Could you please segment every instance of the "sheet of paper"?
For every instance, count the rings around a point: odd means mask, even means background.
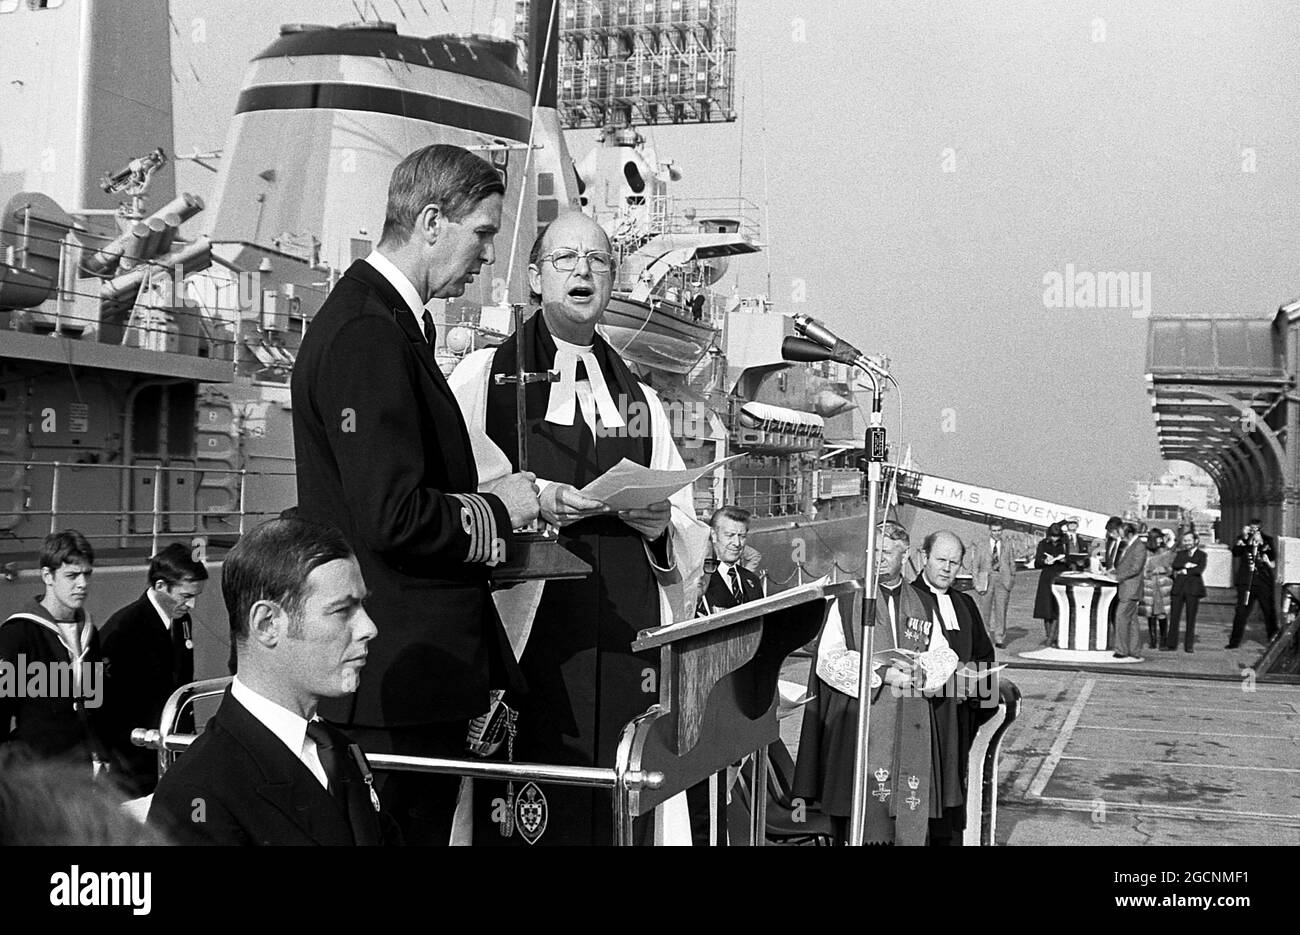
[[[891,648],[873,652],[872,659],[874,664],[887,663],[897,660],[905,662],[909,662],[914,659],[920,656],[918,652],[902,648]]]
[[[667,499],[673,494],[723,465],[742,456],[734,455],[701,467],[674,471],[650,469],[624,458],[612,468],[582,489],[584,495],[601,501],[611,508],[617,510],[643,509],[654,503]]]

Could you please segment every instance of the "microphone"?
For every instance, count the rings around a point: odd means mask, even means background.
[[[791,316],[797,332],[830,352],[828,359],[855,366],[864,355],[855,347],[841,339],[816,319],[806,315],[798,314]]]
[[[808,339],[792,336],[788,336],[783,339],[781,351],[782,358],[787,361],[808,362],[816,362],[830,359],[831,353],[828,349]]]
[[[788,360],[812,361],[830,360],[864,369],[892,381],[892,377],[885,368],[852,345],[837,336],[818,320],[807,315],[796,314],[790,316],[797,330],[804,338],[786,338],[782,346],[783,357]],[[800,354],[810,354],[817,348],[821,348],[823,356],[788,356],[788,352]],[[798,345],[791,345],[791,341],[798,341]]]

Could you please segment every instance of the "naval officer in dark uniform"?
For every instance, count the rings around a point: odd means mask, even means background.
[[[367,606],[378,628],[365,678],[355,696],[326,700],[321,713],[345,726],[368,752],[463,757],[468,720],[488,710],[490,688],[523,688],[510,647],[489,595],[489,567],[507,557],[514,530],[533,520],[539,510],[533,474],[514,472],[481,491],[464,420],[433,354],[435,331],[428,300],[460,296],[482,266],[492,264],[504,190],[500,175],[487,163],[459,147],[432,144],[409,155],[394,169],[379,248],[347,270],[307,329],[291,381],[300,518],[338,526],[355,550],[370,594]],[[448,844],[458,785],[457,777],[389,772],[381,791],[410,844]]]

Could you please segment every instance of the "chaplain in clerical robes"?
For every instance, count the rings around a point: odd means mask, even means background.
[[[919,654],[913,657],[876,660],[871,677],[871,720],[867,756],[868,789],[864,840],[865,844],[925,845],[931,820],[942,816],[942,771],[933,730],[930,695],[941,691],[958,665],[957,654],[948,646],[927,594],[904,582],[902,573],[909,546],[907,530],[888,521],[881,537],[873,647],[875,654],[898,648]],[[833,603],[820,639],[808,690],[813,699],[804,712],[795,782],[796,795],[818,802],[822,812],[831,818],[839,844],[845,842],[851,814],[858,714],[858,697],[860,594],[850,594]]]
[[[624,459],[656,469],[683,469],[664,410],[655,392],[638,379],[594,329],[611,296],[614,262],[606,232],[584,214],[562,214],[541,233],[530,255],[529,282],[542,308],[498,348],[471,353],[456,369],[450,381],[468,424],[481,479],[515,473],[520,429],[525,432],[529,470],[537,474],[543,519],[559,528],[560,542],[593,568],[585,579],[527,583],[498,593],[498,605],[528,683],[528,694],[508,700],[519,712],[513,759],[565,765],[612,767],[622,726],[658,702],[658,653],[633,653],[630,646],[638,631],[689,616],[687,590],[702,565],[707,528],[695,519],[691,488],[645,509],[615,512],[578,491]],[[606,844],[612,843],[612,792],[551,785],[476,781],[473,792],[473,843]],[[557,371],[559,381],[527,383],[525,425],[518,425],[515,384],[494,379],[514,375],[519,354],[526,372]],[[682,833],[688,835],[683,804],[676,816]]]
[[[986,631],[976,603],[968,593],[951,589],[966,547],[953,532],[941,531],[930,534],[924,542],[925,568],[913,585],[931,609],[931,617],[942,624],[942,636],[955,654],[959,664],[941,693],[931,697],[932,729],[940,770],[942,813],[931,817],[929,832],[931,846],[960,846],[966,824],[966,797],[969,753],[976,730],[997,710],[998,694],[995,674],[990,671],[995,662],[995,649]]]

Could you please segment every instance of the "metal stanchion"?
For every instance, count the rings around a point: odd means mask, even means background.
[[[854,778],[851,809],[850,846],[862,846],[865,834],[865,805],[868,792],[867,755],[870,715],[870,684],[876,597],[876,547],[879,497],[881,485],[882,466],[885,456],[885,430],[882,425],[882,392],[880,384],[870,369],[862,366],[862,372],[870,379],[873,390],[872,412],[866,440],[868,483],[867,539],[865,549],[864,587],[859,645],[861,649],[858,684],[858,718],[854,765]]]

